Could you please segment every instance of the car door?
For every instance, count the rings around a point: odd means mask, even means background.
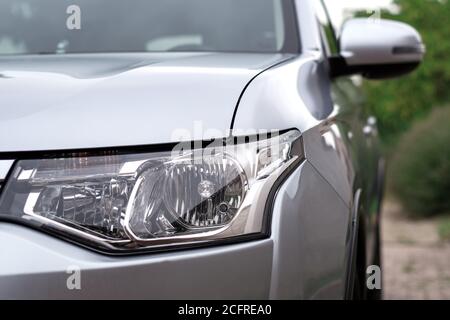
[[[364,97],[362,87],[362,76],[357,76],[334,78],[332,82],[332,97],[336,112],[336,124],[341,140],[344,144],[355,171],[353,184],[354,204],[357,208],[359,216],[359,251],[362,256],[362,265],[367,265],[373,261],[375,244],[377,240],[378,206],[378,183],[378,135],[375,118],[366,115],[364,111]],[[323,2],[317,1],[317,14],[320,25],[323,46],[323,50],[329,58],[339,54],[336,32],[331,24],[327,10]]]
[[[357,75],[349,77],[341,77],[333,79],[332,86],[332,99],[339,112],[337,116],[338,123],[343,134],[342,140],[346,144],[355,169],[355,176],[353,184],[353,190],[355,197],[359,195],[360,199],[354,201],[359,203],[360,224],[359,228],[362,232],[359,236],[365,247],[364,251],[359,250],[364,256],[366,266],[372,263],[376,238],[376,226],[378,222],[378,168],[379,164],[378,135],[375,118],[366,114],[364,97],[362,76]],[[330,58],[339,54],[339,48],[336,36],[337,32],[332,26],[325,3],[317,1],[317,11],[322,33],[323,49]]]

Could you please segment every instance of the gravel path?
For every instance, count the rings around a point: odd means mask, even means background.
[[[382,228],[383,250],[383,273],[384,299],[450,299],[450,244],[441,242],[438,237],[436,220],[411,220],[402,215],[402,208],[394,201],[386,200],[383,207],[383,224]]]

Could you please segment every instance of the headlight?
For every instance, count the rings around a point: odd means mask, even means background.
[[[183,245],[206,244],[219,241],[253,237],[267,234],[266,207],[270,198],[270,194],[279,178],[304,157],[300,135],[296,130],[278,136],[236,144],[236,138],[193,150],[184,145],[179,145],[173,150],[162,152],[128,154],[118,151],[114,153],[98,155],[76,154],[65,157],[46,159],[17,161],[0,199],[0,218],[18,221],[52,233],[98,250],[121,253],[164,248]]]

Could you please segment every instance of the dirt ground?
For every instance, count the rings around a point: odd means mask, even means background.
[[[392,200],[388,200],[384,202],[383,211],[382,239],[383,243],[383,268],[382,266],[384,299],[450,299],[450,244],[440,241],[437,230],[437,224],[435,220],[411,220],[403,215],[401,206]]]

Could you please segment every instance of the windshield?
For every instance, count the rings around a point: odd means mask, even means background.
[[[29,54],[43,54],[129,52],[194,51],[246,52],[298,52],[298,41],[293,4],[291,0],[75,0],[0,0],[0,55]]]

